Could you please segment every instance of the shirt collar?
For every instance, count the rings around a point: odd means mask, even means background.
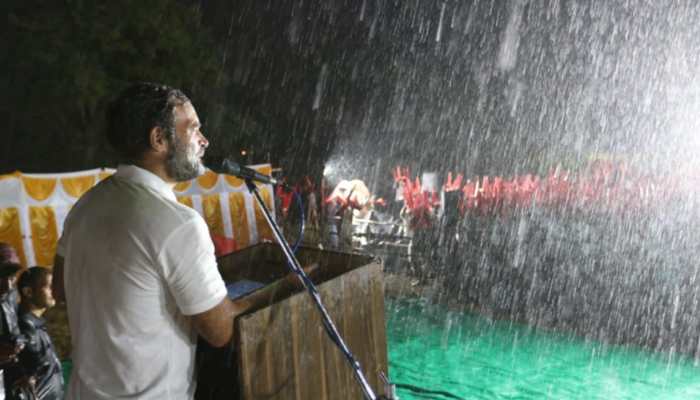
[[[28,320],[33,324],[36,329],[43,329],[45,324],[45,319],[42,317],[38,317],[28,310],[24,309],[22,309],[21,313],[22,317],[26,320]]]
[[[124,164],[118,166],[115,176],[137,184],[142,185],[155,191],[165,197],[176,202],[176,197],[173,191],[173,185],[166,182],[161,178],[153,173],[147,170],[134,165],[122,165]]]

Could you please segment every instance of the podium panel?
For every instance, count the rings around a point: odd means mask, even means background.
[[[324,330],[320,315],[312,300],[295,277],[289,273],[280,250],[272,244],[261,244],[219,259],[219,265],[224,280],[234,286],[243,282],[244,291],[251,291],[234,301],[246,309],[246,313],[236,320],[233,347],[225,349],[200,349],[198,400],[229,399],[261,400],[266,399],[363,399],[363,393],[348,362]],[[338,330],[358,362],[368,381],[378,395],[384,392],[378,372],[388,373],[387,349],[384,313],[384,295],[382,266],[378,259],[368,256],[301,248],[297,256],[300,263],[317,287],[322,301]]]

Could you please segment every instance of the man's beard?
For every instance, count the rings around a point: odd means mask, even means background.
[[[166,161],[166,171],[171,178],[178,182],[188,181],[197,177],[205,173],[205,168],[197,154],[195,149],[194,144],[183,143],[175,134],[171,138],[169,144],[169,152]]]

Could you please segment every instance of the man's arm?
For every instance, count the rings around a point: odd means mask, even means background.
[[[206,340],[212,347],[223,347],[233,339],[233,323],[235,318],[243,311],[240,306],[235,305],[227,296],[218,305],[207,311],[192,316],[195,328],[200,336]]]
[[[234,305],[228,298],[224,298],[218,305],[207,311],[192,316],[195,328],[200,336],[201,336],[214,347],[221,347],[225,345],[232,339],[233,333],[233,319],[242,312],[241,307]],[[64,258],[56,254],[54,261],[53,272],[52,289],[54,298],[59,302],[65,301],[65,294],[63,274],[64,274]]]
[[[54,260],[53,270],[52,289],[53,295],[56,301],[60,303],[65,302],[64,273],[64,258],[56,253]]]

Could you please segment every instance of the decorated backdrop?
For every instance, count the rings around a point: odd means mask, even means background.
[[[26,266],[39,265],[52,266],[57,241],[63,227],[63,222],[69,210],[79,197],[100,181],[114,173],[114,169],[94,169],[84,171],[56,174],[26,174],[19,172],[0,176],[0,241],[9,243],[17,249],[22,264]],[[240,249],[264,240],[273,240],[272,234],[259,208],[248,191],[243,181],[235,177],[207,171],[204,175],[194,180],[178,184],[175,188],[175,194],[180,202],[198,211],[207,223],[218,250],[223,246],[228,250]],[[267,206],[274,212],[272,187],[268,185],[259,185],[260,192]],[[251,166],[263,174],[271,174],[271,165]]]

